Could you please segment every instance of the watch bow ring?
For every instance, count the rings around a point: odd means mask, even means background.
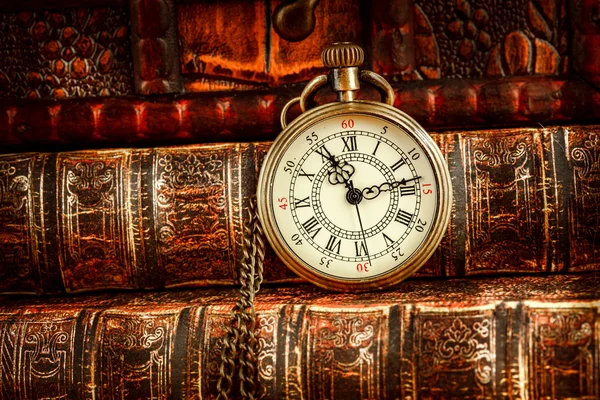
[[[301,96],[291,101],[299,102],[303,113],[286,126],[285,116],[290,103],[282,111],[283,132],[277,137],[265,159],[259,178],[257,192],[258,213],[267,239],[280,259],[298,275],[324,288],[342,291],[362,291],[385,288],[410,276],[427,261],[441,241],[449,222],[452,196],[450,176],[444,158],[436,144],[423,128],[408,115],[393,107],[394,91],[384,78],[370,71],[358,70],[364,59],[361,47],[349,43],[340,43],[329,46],[323,53],[323,63],[331,69],[328,75],[319,76],[308,83]],[[314,94],[327,84],[338,93],[338,101],[312,108]],[[374,85],[382,95],[382,102],[355,99],[361,82]]]

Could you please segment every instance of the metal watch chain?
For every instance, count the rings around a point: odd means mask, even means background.
[[[265,253],[265,245],[263,229],[258,218],[256,207],[256,198],[254,195],[250,200],[250,206],[248,210],[248,220],[244,227],[244,234],[243,257],[240,270],[240,294],[231,312],[232,319],[226,330],[226,334],[222,341],[221,360],[219,371],[220,376],[217,383],[218,395],[217,400],[228,400],[232,394],[236,372],[239,380],[239,393],[242,398],[252,400],[261,398],[263,394],[258,382],[258,342],[256,338],[256,313],[254,301],[263,280],[263,264]]]
[[[250,203],[248,221],[244,228],[244,250],[240,273],[240,295],[231,313],[232,319],[222,343],[220,373],[217,385],[219,400],[228,400],[233,394],[234,379],[236,372],[239,380],[239,395],[245,399],[257,399],[262,397],[264,393],[259,393],[258,368],[257,361],[258,343],[256,337],[256,315],[254,301],[263,279],[263,262],[265,254],[265,236],[258,217],[256,197],[252,197]],[[329,84],[338,95],[338,102],[352,102],[355,98],[355,93],[360,87],[360,81],[372,84],[381,94],[383,103],[393,106],[395,95],[393,89],[386,80],[374,72],[359,69],[364,60],[364,53],[360,47],[351,43],[335,43],[324,50],[322,54],[323,64],[330,68],[330,74],[317,76],[307,84],[300,96],[289,101],[281,111],[281,125],[285,130],[287,112],[294,103],[298,102],[303,113],[314,106],[314,98],[318,90]]]

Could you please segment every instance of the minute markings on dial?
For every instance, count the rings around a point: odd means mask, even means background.
[[[402,115],[373,108],[361,108],[358,103],[347,108],[333,109],[308,115],[290,128],[275,145],[261,176],[259,190],[261,221],[266,227],[265,232],[277,254],[295,271],[307,279],[323,286],[345,289],[351,287],[366,289],[379,287],[380,282],[387,282],[406,269],[412,262],[421,260],[429,249],[429,234],[437,228],[438,217],[447,205],[447,199],[441,198],[447,183],[437,164],[439,156],[431,152],[432,144],[423,133],[410,124],[406,127]],[[419,176],[423,178],[397,186],[369,201],[349,202],[345,197],[354,185],[362,194],[365,188]],[[352,129],[340,129],[340,124],[349,119],[356,121]],[[283,201],[288,204],[287,209],[280,207]],[[371,286],[360,286],[367,281]],[[424,226],[419,220],[428,221]]]
[[[363,188],[370,188],[369,183],[376,179],[380,185],[382,180],[389,183],[401,180],[396,175],[417,176],[417,171],[410,157],[394,142],[376,133],[364,131],[338,132],[325,136],[311,144],[302,154],[291,177],[289,193],[291,216],[298,232],[307,239],[310,246],[292,248],[300,254],[309,247],[319,252],[344,262],[360,262],[367,261],[367,257],[377,264],[379,258],[384,257],[408,237],[420,207],[420,184],[396,185],[391,196],[385,196],[385,203],[374,202],[372,206],[356,207],[355,202],[342,201],[354,208],[361,208],[354,212],[355,216],[346,221],[342,215],[337,213],[337,207],[333,201],[339,192],[347,192],[351,181],[360,182]],[[415,215],[403,224],[398,212],[398,200],[405,196],[404,209]],[[358,230],[353,221],[357,217],[359,225],[364,225]],[[355,136],[357,148],[354,152],[354,140],[348,136]],[[332,187],[347,186],[345,191]],[[379,212],[379,205],[388,211]],[[405,225],[407,229],[402,229],[397,223]],[[396,166],[398,170],[393,172],[391,166]],[[320,206],[322,199],[326,207]],[[376,220],[371,216],[377,215]],[[309,212],[314,209],[314,214]]]

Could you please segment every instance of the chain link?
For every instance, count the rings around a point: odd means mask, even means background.
[[[235,396],[234,379],[237,370],[237,377],[239,381],[239,394],[241,398],[251,400],[260,399],[263,395],[258,380],[258,362],[257,358],[258,344],[256,337],[256,314],[254,302],[263,280],[263,264],[265,253],[264,233],[256,211],[256,197],[251,197],[250,202],[248,223],[244,225],[243,254],[240,271],[240,294],[231,312],[232,319],[230,324],[226,329],[226,334],[222,341],[221,360],[219,371],[220,376],[217,385],[218,395],[216,400],[228,400],[231,396]]]

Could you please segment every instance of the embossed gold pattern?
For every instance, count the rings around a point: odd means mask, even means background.
[[[430,396],[438,396],[442,393],[448,391],[454,394],[460,392],[468,396],[487,398],[492,398],[494,390],[492,380],[494,373],[495,334],[492,328],[494,324],[492,311],[485,311],[481,313],[463,313],[457,315],[430,312],[420,314],[417,321],[418,337],[418,376],[417,387],[420,394],[425,397]]]
[[[381,398],[382,388],[382,358],[387,349],[386,342],[387,319],[385,309],[367,309],[362,310],[338,308],[333,307],[329,308],[310,307],[306,314],[308,326],[307,346],[304,350],[306,359],[308,375],[307,395],[311,398],[322,396],[333,399],[337,393],[352,392],[359,398],[370,399]]]
[[[465,268],[468,275],[486,273],[493,271],[532,272],[543,271],[544,266],[545,242],[540,227],[542,216],[536,205],[543,201],[537,188],[543,175],[538,157],[541,152],[541,140],[538,132],[523,132],[504,137],[499,133],[493,136],[461,134],[465,170],[467,247],[469,255]]]
[[[5,156],[0,162],[0,224],[4,227],[0,235],[0,278],[4,282],[2,286],[19,292],[33,290],[39,286],[39,272],[40,264],[38,252],[38,242],[35,233],[35,223],[33,215],[33,188],[32,175],[35,163],[35,156]]]
[[[167,313],[162,315],[150,314],[146,312],[135,314],[109,311],[103,314],[99,321],[98,353],[100,370],[99,392],[100,398],[116,397],[126,393],[130,396],[137,397],[144,397],[148,395],[155,398],[165,398],[170,396],[171,382],[172,345],[177,325],[177,314]]]
[[[265,287],[257,296],[256,337],[258,344],[258,381],[266,398],[283,399],[412,398],[447,397],[460,391],[466,397],[498,398],[565,397],[595,398],[600,394],[597,380],[599,304],[597,303],[599,274],[555,275],[550,286],[546,276],[434,281],[410,280],[400,287],[377,294],[346,295],[327,293],[305,285],[290,287]],[[217,290],[173,291],[42,298],[2,298],[0,314],[0,393],[7,398],[118,398],[130,396],[202,399],[217,397],[221,343],[237,292],[236,288]]]
[[[10,398],[65,398],[69,396],[73,383],[74,354],[78,312],[64,313],[45,310],[47,311],[18,319],[13,316],[4,314],[0,310],[0,378],[0,393]]]
[[[184,282],[189,282],[226,276],[230,269],[230,233],[232,229],[230,218],[231,211],[228,207],[231,202],[227,179],[230,167],[229,160],[231,153],[229,149],[223,148],[190,149],[185,148],[160,151],[156,154],[155,165],[155,196],[156,200],[155,213],[157,222],[156,233],[158,240],[158,266],[166,272],[166,285],[171,286]]]
[[[572,264],[575,270],[581,271],[590,270],[600,262],[600,246],[598,242],[600,235],[600,190],[600,135],[594,131],[587,132],[577,129],[572,131],[567,130],[567,147],[569,151],[568,157],[572,168],[571,182],[573,199],[569,202],[570,236],[572,245],[570,255]]]
[[[598,384],[594,382],[594,376],[597,376],[597,359],[598,343],[595,339],[598,316],[597,310],[577,307],[565,309],[551,307],[545,308],[532,307],[527,311],[531,322],[528,333],[531,349],[531,365],[529,373],[532,380],[531,387],[535,393],[539,393],[540,398],[575,398],[590,399],[598,396]]]
[[[125,151],[89,153],[84,155],[64,153],[58,157],[57,164],[60,169],[59,215],[58,226],[60,234],[60,255],[61,269],[66,288],[89,289],[95,286],[106,287],[133,287],[135,272],[130,239],[128,235],[130,216],[127,210],[122,208],[129,202],[129,190],[124,173],[128,170],[132,153]],[[90,276],[95,276],[95,283],[89,280]]]

